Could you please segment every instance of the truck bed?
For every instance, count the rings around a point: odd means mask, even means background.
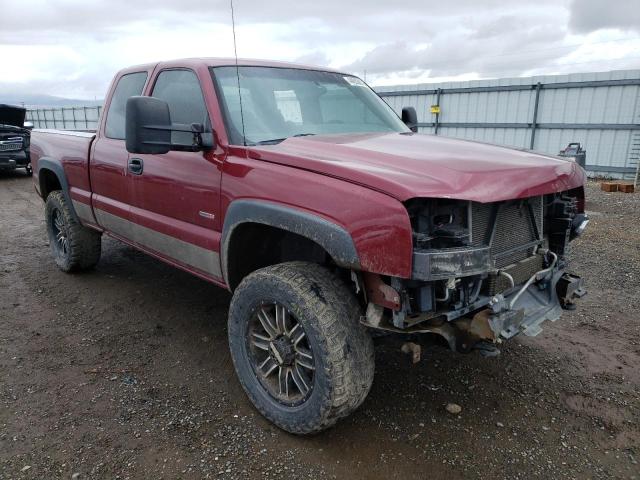
[[[69,192],[71,197],[82,198],[88,195],[90,191],[89,172],[89,154],[93,141],[96,136],[96,132],[46,129],[34,129],[31,138],[31,157],[34,173],[37,177],[40,162],[49,161],[61,166],[68,182],[71,187]],[[36,189],[39,184],[39,179],[35,178]],[[86,203],[89,203],[87,198]]]

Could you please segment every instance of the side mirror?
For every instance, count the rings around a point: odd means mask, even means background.
[[[152,97],[134,96],[127,99],[125,119],[125,138],[126,148],[129,153],[142,154],[164,154],[171,150],[190,151],[194,152],[214,147],[215,141],[213,132],[207,131],[202,123],[182,124],[175,124],[171,122],[169,106],[165,101]],[[190,144],[172,143],[172,132],[183,132],[191,134],[192,140]]]
[[[403,107],[402,112],[402,117],[401,115],[402,120],[412,132],[417,132],[418,128],[417,123],[418,125],[417,115],[416,111],[414,107]]]
[[[34,124],[30,121],[25,121],[24,124],[24,128],[28,130],[33,130],[34,126]]]
[[[125,119],[125,138],[126,148],[129,153],[140,154],[163,154],[171,151],[171,123],[169,107],[167,103],[154,97],[134,96],[127,99]]]

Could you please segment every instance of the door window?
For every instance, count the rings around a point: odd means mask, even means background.
[[[105,134],[107,138],[125,140],[125,118],[126,102],[129,97],[141,95],[147,78],[147,72],[139,72],[123,75],[119,80],[113,94],[107,115],[105,130]]]
[[[172,123],[188,124],[199,123],[204,125],[207,132],[211,131],[208,115],[198,78],[192,70],[166,70],[159,73],[151,95],[168,103]],[[188,132],[172,132],[172,143],[187,145],[192,145],[193,135]]]

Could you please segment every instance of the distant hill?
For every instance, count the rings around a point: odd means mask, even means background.
[[[27,94],[10,94],[0,93],[0,103],[18,105],[23,105],[28,108],[44,108],[75,106],[91,106],[102,105],[105,100],[84,100],[59,97],[49,95]]]

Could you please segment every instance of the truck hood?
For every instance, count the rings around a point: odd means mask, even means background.
[[[489,144],[454,139],[433,135],[392,133],[368,134],[328,135],[290,138],[276,145],[249,147],[249,157],[303,169],[339,178],[383,192],[402,201],[417,197],[450,198],[486,202],[528,197],[567,190],[583,185],[586,172],[573,161]]]

